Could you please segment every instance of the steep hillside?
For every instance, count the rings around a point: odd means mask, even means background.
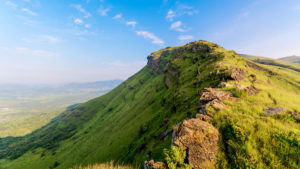
[[[300,73],[287,68],[256,64],[241,57],[233,51],[227,50],[213,43],[204,41],[197,41],[182,46],[166,48],[153,53],[148,56],[148,64],[139,72],[107,94],[89,101],[61,114],[50,123],[38,130],[24,137],[11,137],[0,139],[0,167],[12,169],[51,168],[69,168],[74,166],[108,162],[112,160],[118,162],[142,165],[145,160],[151,160],[169,162],[172,152],[178,149],[170,147],[172,142],[178,145],[185,143],[179,140],[186,134],[181,131],[191,124],[202,123],[198,116],[207,121],[197,127],[207,126],[209,127],[201,132],[208,134],[217,147],[211,147],[214,151],[213,160],[204,165],[225,168],[299,168],[300,130],[299,120],[300,106]],[[181,154],[192,153],[190,148]],[[190,161],[190,155],[181,161]],[[211,136],[211,132],[220,134]],[[208,139],[200,134],[204,141]],[[177,133],[175,139],[172,133]],[[207,156],[207,152],[200,152]],[[224,97],[231,99],[220,99]]]
[[[300,57],[298,56],[287,56],[289,57],[285,57],[278,59],[281,60],[293,63],[300,63]]]

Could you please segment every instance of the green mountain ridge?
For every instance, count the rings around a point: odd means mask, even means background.
[[[153,53],[148,56],[148,63],[144,68],[107,94],[84,103],[62,113],[48,124],[32,133],[22,137],[14,137],[0,138],[0,168],[16,169],[37,168],[57,168],[64,169],[79,165],[86,165],[111,161],[142,165],[145,160],[165,161],[163,150],[171,148],[172,132],[183,119],[194,118],[199,112],[212,117],[212,123],[220,132],[219,145],[216,164],[218,168],[299,168],[300,127],[295,118],[300,112],[300,73],[289,67],[279,67],[275,65],[264,65],[244,59],[233,51],[227,50],[213,43],[205,41],[196,41],[182,46],[165,48]],[[225,109],[219,110],[207,105],[203,113],[203,104],[199,99],[205,88],[217,88],[222,91],[231,93],[236,99],[224,102]],[[265,113],[272,107],[283,107],[284,113],[273,115]],[[251,95],[246,91],[254,85],[260,92]]]
[[[300,63],[300,56],[295,56],[294,54],[293,56],[289,56],[281,58],[279,58],[279,60],[288,61],[289,62],[296,63]]]

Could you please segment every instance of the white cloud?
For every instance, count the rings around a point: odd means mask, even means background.
[[[143,36],[144,38],[152,40],[153,45],[154,44],[163,45],[164,43],[164,41],[156,36],[152,33],[145,31],[137,31],[136,34],[140,36]]]
[[[181,27],[182,25],[181,21],[177,21],[177,22],[172,23],[170,27],[170,29],[180,32],[185,32],[186,30]]]
[[[194,36],[190,35],[180,35],[178,38],[179,40],[184,41],[190,40],[194,39]]]
[[[114,16],[113,19],[118,19],[122,18],[122,14],[118,14]]]
[[[166,18],[168,21],[172,21],[175,19],[173,18],[179,17],[185,15],[189,15],[191,16],[198,13],[198,12],[193,6],[189,6],[182,4],[177,4],[176,8],[174,9],[176,10],[169,10],[167,14]]]
[[[13,8],[17,8],[18,5],[10,1],[6,1],[5,4]]]
[[[88,12],[80,5],[71,5],[72,7],[76,9],[80,12],[84,14],[84,17],[87,18],[91,17],[92,15]]]
[[[74,18],[74,23],[77,24],[83,24],[83,20],[82,20],[78,18],[76,18],[75,20]]]
[[[125,25],[131,25],[129,26],[136,27],[134,26],[138,23],[135,21],[129,21],[125,23],[127,24]]]
[[[22,8],[21,10],[26,13],[33,16],[36,16],[37,14],[29,9],[26,8]]]
[[[176,15],[174,11],[173,10],[169,10],[167,14],[166,19],[172,21],[175,16],[176,18]]]
[[[104,8],[103,6],[99,6],[101,7],[98,9],[99,14],[102,16],[107,16],[107,14],[110,10],[110,8]]]

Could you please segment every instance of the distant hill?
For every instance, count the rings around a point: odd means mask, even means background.
[[[165,48],[152,53],[148,57],[148,64],[137,73],[121,84],[106,94],[69,109],[53,119],[50,123],[23,137],[9,137],[0,139],[0,168],[18,169],[47,168],[63,169],[99,163],[104,163],[112,161],[135,166],[151,165],[158,161],[157,165],[165,164],[170,168],[248,168],[299,168],[300,164],[299,150],[300,146],[299,106],[300,94],[300,74],[292,64],[270,61],[246,59],[240,57],[235,51],[227,50],[216,44],[205,41],[196,41],[181,46]]]
[[[256,56],[254,55],[240,54],[239,55],[246,59],[248,59],[257,63],[263,64],[266,65],[272,65],[284,68],[288,68],[298,72],[300,72],[300,64],[294,63],[288,61],[275,59],[270,58],[266,57]]]
[[[300,56],[289,56],[287,57],[279,58],[279,60],[281,60],[293,63],[300,63]]]
[[[123,81],[120,80],[113,80],[109,81],[104,81],[81,83],[74,83],[57,86],[56,87],[44,85],[8,85],[0,84],[0,137],[9,136],[19,136],[27,134],[40,127],[48,123],[53,118],[63,111],[69,106],[77,103],[81,103],[104,94],[118,85]]]

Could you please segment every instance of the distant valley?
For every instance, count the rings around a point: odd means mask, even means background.
[[[65,110],[69,106],[74,104],[81,103],[104,94],[122,82],[121,80],[114,80],[110,81],[103,81],[83,83],[72,83],[58,86],[34,85],[0,85],[0,137],[11,136],[19,136],[27,134],[49,122],[53,118]]]

